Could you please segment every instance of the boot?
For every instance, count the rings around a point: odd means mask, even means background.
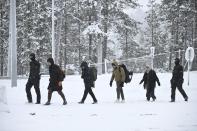
[[[95,101],[91,104],[97,104],[99,102]]]
[[[78,102],[78,104],[85,104],[83,103],[85,102],[82,101]]]
[[[67,101],[65,101],[64,100],[63,105],[67,105]]]
[[[188,97],[183,98],[186,100],[184,101],[188,101]]]
[[[50,102],[48,101],[43,105],[50,105]]]

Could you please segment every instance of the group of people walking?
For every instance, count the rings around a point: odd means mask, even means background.
[[[49,76],[50,74],[48,89],[48,99],[45,105],[50,105],[51,100],[53,92],[56,90],[61,97],[63,101],[63,105],[66,105],[67,103],[64,93],[62,91],[62,82],[65,78],[65,74],[58,65],[55,64],[53,59],[48,57],[47,61],[49,68]],[[33,85],[37,96],[37,100],[35,104],[40,104],[41,102],[41,97],[39,85],[40,79],[40,64],[35,58],[35,54],[31,52],[30,57],[31,60],[30,65],[30,71],[28,80],[26,86],[26,90],[27,98],[29,103],[32,103],[31,87],[32,89]],[[115,79],[116,85],[117,98],[116,102],[120,102],[125,103],[125,99],[123,90],[124,84],[127,80],[127,76],[129,72],[125,71],[125,70],[122,65],[120,65],[114,60],[112,63],[113,70],[109,86],[112,87],[113,82]],[[169,102],[175,102],[175,95],[176,89],[178,89],[182,95],[185,101],[188,101],[188,97],[184,90],[183,91],[182,85],[184,80],[183,77],[183,68],[181,64],[180,66],[180,59],[176,57],[175,61],[175,65],[172,73],[171,86],[171,101]],[[146,66],[146,70],[145,71],[142,79],[139,84],[143,84],[145,90],[146,88],[146,98],[149,102],[151,97],[154,102],[156,100],[155,91],[156,83],[157,81],[158,86],[160,86],[160,82],[158,77],[157,76],[155,71],[148,66]],[[92,75],[91,70],[87,63],[88,62],[83,61],[80,66],[82,71],[82,73],[81,77],[84,81],[85,90],[82,99],[78,103],[83,105],[88,94],[90,94],[93,100],[93,104],[97,104],[97,100],[92,90],[92,87],[94,87],[94,80]],[[122,100],[120,101],[120,96]]]

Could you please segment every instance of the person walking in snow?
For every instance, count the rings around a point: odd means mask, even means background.
[[[183,91],[182,85],[184,80],[183,77],[183,67],[184,66],[180,65],[180,60],[181,59],[177,58],[175,60],[175,65],[172,73],[171,86],[171,102],[175,102],[175,95],[176,87],[182,95],[184,97],[185,101],[188,101],[188,97],[184,90]]]
[[[113,70],[110,82],[110,87],[112,87],[113,80],[115,79],[117,88],[116,89],[117,94],[117,98],[116,102],[119,102],[120,100],[120,95],[122,99],[123,104],[125,101],[125,99],[123,89],[124,84],[125,80],[125,74],[124,70],[120,65],[119,67],[118,63],[114,60],[112,63]]]
[[[82,74],[81,77],[84,81],[85,88],[83,96],[80,102],[77,103],[82,104],[84,104],[84,102],[88,94],[88,92],[91,96],[93,100],[93,103],[91,104],[97,104],[97,100],[92,90],[92,87],[94,87],[94,83],[90,73],[91,73],[90,71],[90,67],[89,69],[87,62],[83,61],[80,66],[82,70]]]
[[[146,70],[142,79],[139,84],[143,83],[144,81],[144,89],[145,89],[147,90],[146,95],[147,101],[150,101],[150,98],[152,98],[154,102],[156,99],[156,97],[154,91],[155,93],[156,81],[157,83],[160,87],[160,83],[155,71],[148,66],[146,66]]]
[[[29,103],[32,103],[32,95],[30,89],[31,91],[31,89],[33,85],[37,96],[37,99],[36,104],[40,104],[41,98],[40,90],[39,86],[40,78],[40,64],[35,58],[35,54],[33,53],[31,53],[29,57],[30,57],[31,60],[30,65],[30,71],[28,80],[26,86],[26,90],[27,98]]]
[[[47,62],[49,66],[49,74],[50,76],[48,90],[48,100],[45,104],[45,105],[49,105],[51,104],[50,101],[51,103],[52,93],[55,91],[57,91],[60,96],[62,97],[63,101],[63,105],[66,105],[67,103],[66,99],[63,92],[62,91],[62,82],[65,76],[65,75],[58,65],[54,64],[54,60],[52,58],[49,58],[48,57]]]

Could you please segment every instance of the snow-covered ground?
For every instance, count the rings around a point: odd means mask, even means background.
[[[0,80],[0,86],[7,86],[7,95],[8,105],[6,106],[0,103],[0,131],[197,131],[197,72],[191,72],[190,77],[191,78],[189,88],[187,85],[187,73],[184,74],[185,77],[184,88],[189,97],[189,101],[185,102],[179,92],[176,93],[176,103],[170,103],[170,83],[171,73],[157,73],[161,83],[161,86],[156,88],[156,94],[157,100],[154,102],[147,102],[145,96],[145,91],[139,83],[143,75],[144,74],[134,74],[134,76],[131,83],[125,85],[124,90],[126,101],[125,103],[113,103],[116,99],[115,82],[113,82],[113,87],[109,87],[109,83],[111,74],[99,76],[96,82],[96,88],[93,90],[98,100],[98,104],[92,105],[92,100],[90,96],[87,97],[85,104],[81,105],[77,103],[82,98],[84,87],[83,82],[80,76],[68,76],[63,83],[64,89],[63,89],[69,105],[63,106],[61,97],[56,93],[53,94],[52,101],[52,105],[48,106],[43,105],[47,99],[47,95],[48,77],[43,77],[41,80],[40,85],[42,97],[42,105],[31,104],[27,104],[25,89],[26,79],[18,80],[18,88],[11,88],[8,80]],[[33,96],[35,103],[35,92],[33,88],[31,89]]]

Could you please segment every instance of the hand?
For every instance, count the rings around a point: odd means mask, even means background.
[[[142,80],[141,82],[138,84],[142,84]]]
[[[160,82],[158,82],[158,86],[160,86]]]
[[[112,82],[114,81],[110,81],[110,87],[112,87]]]
[[[62,86],[62,82],[60,82],[62,81],[58,82],[58,86]]]

